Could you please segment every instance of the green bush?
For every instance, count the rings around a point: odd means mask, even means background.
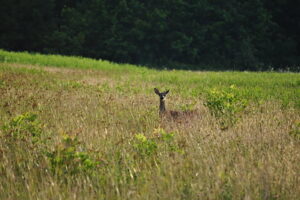
[[[42,124],[37,120],[37,115],[29,112],[22,114],[15,117],[10,121],[1,127],[0,132],[0,160],[4,162],[5,160],[1,160],[1,158],[9,158],[6,161],[6,165],[10,167],[14,174],[18,177],[25,177],[29,170],[37,167],[42,169],[45,165],[44,155],[43,153],[45,149],[46,140],[43,138],[44,134]]]
[[[140,133],[141,134],[136,134],[134,140],[135,138],[133,146],[135,150],[139,155],[144,156],[148,156],[152,155],[156,152],[157,148],[157,145],[155,141],[151,139],[149,139],[144,135]]]
[[[52,172],[53,172],[58,175],[69,174],[73,175],[78,173],[81,172],[89,172],[96,168],[100,164],[99,162],[94,160],[88,153],[81,150],[80,146],[80,142],[79,142],[77,137],[73,136],[73,137],[67,134],[66,133],[63,137],[61,142],[56,146],[54,151],[46,153],[50,161],[51,167]]]
[[[239,113],[240,113],[246,108],[248,101],[240,95],[238,89],[233,85],[226,90],[221,90],[213,89],[209,91],[208,92],[206,102],[203,104],[208,107],[212,115],[216,117],[218,119],[221,126],[221,129],[226,129],[233,125],[238,121],[239,117]]]
[[[10,139],[17,140],[25,141],[33,143],[33,144],[39,142],[41,138],[42,132],[42,125],[37,119],[37,115],[33,113],[29,112],[26,113],[21,115],[19,115],[14,118],[8,123],[6,124],[2,127],[3,135]]]
[[[184,153],[184,152],[176,143],[174,137],[176,135],[172,132],[168,133],[163,129],[159,128],[154,130],[154,133],[157,137],[151,139],[147,138],[144,134],[137,134],[135,135],[133,147],[138,154],[142,156],[149,156],[159,152],[162,153],[169,153],[173,152]]]
[[[175,133],[171,132],[167,132],[163,129],[159,129],[157,130],[160,135],[161,141],[162,141],[161,144],[165,147],[166,151],[171,152],[173,152],[184,153],[184,152],[178,145],[175,141]]]

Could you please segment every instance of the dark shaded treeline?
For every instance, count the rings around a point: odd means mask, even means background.
[[[0,48],[17,51],[28,51],[69,55],[77,55],[95,58],[100,58],[118,62],[123,62],[153,66],[178,68],[183,67],[197,69],[204,67],[211,67],[212,69],[261,70],[272,68],[279,69],[299,69],[300,61],[300,0],[166,0],[42,0],[0,0]]]

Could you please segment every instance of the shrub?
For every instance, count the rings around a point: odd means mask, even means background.
[[[222,129],[226,129],[231,126],[235,124],[238,120],[239,118],[238,114],[246,108],[247,104],[247,100],[240,95],[238,89],[233,85],[226,90],[222,90],[222,91],[215,89],[213,89],[208,92],[206,101],[204,105],[208,107],[212,115],[216,117],[219,121]]]
[[[144,156],[149,156],[155,153],[157,149],[157,145],[155,141],[147,138],[146,136],[140,133],[141,134],[136,134],[134,139],[135,139],[133,146],[135,150],[139,155]]]
[[[174,135],[176,135],[172,132],[168,133],[163,129],[159,128],[154,130],[154,134],[158,137],[156,137],[152,139],[147,138],[144,134],[137,134],[135,135],[133,147],[138,154],[142,156],[149,156],[159,152],[164,153],[169,153],[173,152],[184,153],[184,152],[176,143],[174,139]]]
[[[22,114],[17,116],[3,126],[0,131],[0,161],[3,156],[8,158],[5,163],[13,172],[15,176],[20,178],[25,176],[29,169],[45,166],[44,154],[43,153],[45,149],[46,140],[42,137],[44,133],[42,128],[42,124],[37,120],[37,115],[29,112]]]
[[[42,133],[42,125],[37,119],[37,115],[30,112],[27,112],[27,113],[20,115],[17,116],[10,121],[10,122],[6,124],[2,127],[3,135],[7,137],[8,138],[15,140],[31,142],[33,144],[34,144],[40,141]]]
[[[58,175],[69,174],[73,175],[78,173],[81,172],[89,172],[94,169],[100,164],[99,162],[94,160],[88,153],[81,150],[80,146],[80,142],[79,142],[77,137],[68,135],[69,134],[64,134],[64,135],[61,142],[57,145],[54,151],[46,153],[50,161],[51,167],[52,172],[53,172]]]
[[[175,133],[173,132],[167,132],[163,129],[158,129],[154,130],[159,134],[159,136],[161,139],[161,145],[163,145],[168,152],[173,152],[184,153],[184,151],[176,144],[175,139]]]

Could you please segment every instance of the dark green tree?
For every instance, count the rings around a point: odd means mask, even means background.
[[[297,71],[300,61],[300,17],[299,12],[300,2],[296,0],[279,1],[261,0],[157,0],[48,0],[41,1],[37,0],[0,0],[0,48],[11,50],[74,55],[105,59],[117,62],[123,62],[161,67],[202,69],[202,66],[208,66],[215,69],[261,70],[270,68],[281,69],[291,68]]]
[[[42,51],[46,45],[50,34],[55,28],[55,22],[53,18],[54,13],[53,12],[55,4],[54,5],[54,0],[47,0],[43,1],[37,0],[12,0],[8,1],[2,0],[0,2],[0,47],[10,50],[21,51],[27,50],[30,51]]]

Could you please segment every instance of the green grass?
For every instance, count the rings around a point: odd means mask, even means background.
[[[104,61],[73,57],[9,52],[0,50],[0,199],[240,199],[297,199],[300,195],[300,149],[299,132],[300,108],[299,101],[300,75],[296,73],[256,72],[201,72],[156,70],[125,64],[117,64]],[[158,112],[159,100],[153,90],[154,86],[160,89],[170,89],[166,102],[167,108],[179,111],[195,110],[196,115],[175,120],[159,118]],[[225,128],[220,117],[229,116],[233,118],[233,122]],[[229,89],[231,85],[235,85],[234,90]]]
[[[0,50],[0,56],[5,63],[14,63],[34,65],[42,67],[51,66],[69,68],[100,70],[108,76],[114,79],[122,79],[125,75],[127,82],[121,81],[121,84],[126,84],[130,86],[130,82],[139,84],[141,82],[155,83],[161,87],[166,87],[174,89],[174,92],[178,93],[181,95],[199,97],[203,96],[204,93],[213,88],[221,89],[236,85],[244,96],[253,100],[278,100],[284,105],[292,104],[294,106],[300,107],[300,75],[296,73],[259,72],[193,72],[178,70],[168,71],[164,70],[160,71],[148,69],[144,67],[125,64],[117,64],[106,61],[77,57],[71,57],[56,55],[47,55],[24,53],[9,52]]]

